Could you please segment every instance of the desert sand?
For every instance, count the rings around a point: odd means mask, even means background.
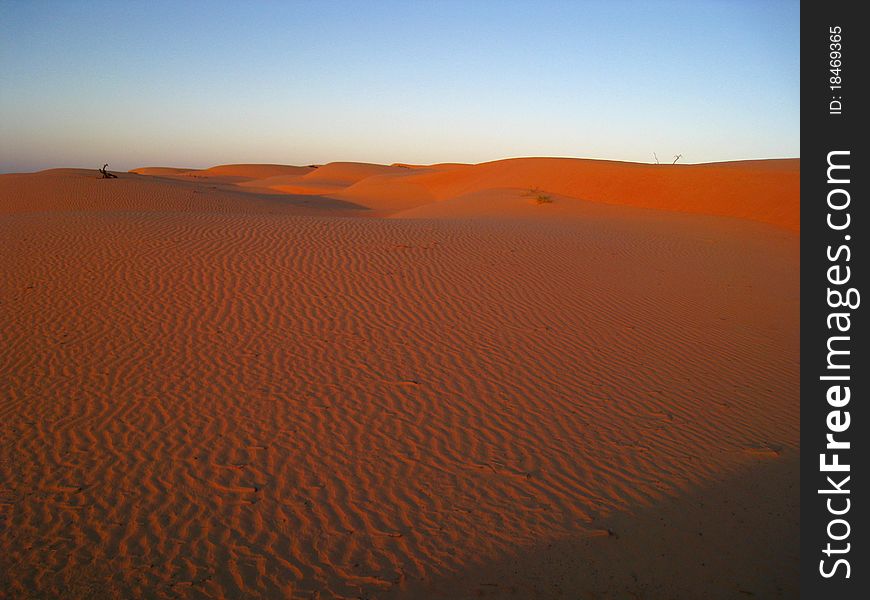
[[[571,159],[526,158],[471,165],[226,165],[207,169],[141,168],[106,181],[93,170],[63,169],[0,176],[0,598],[794,598],[798,589],[799,311],[799,160],[774,160],[695,165],[654,165]]]

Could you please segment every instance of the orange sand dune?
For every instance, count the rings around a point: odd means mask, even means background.
[[[130,170],[129,173],[157,176],[181,176],[201,178],[230,177],[248,180],[282,176],[301,176],[314,170],[313,167],[307,167],[267,164],[232,164],[230,165],[221,165],[205,169],[186,169],[163,167],[143,167]]]
[[[342,213],[368,211],[367,207],[339,199],[289,195],[259,194],[257,189],[250,189],[208,180],[167,179],[130,173],[118,173],[118,179],[104,180],[94,171],[79,169],[54,169],[38,173],[0,175],[0,214],[11,213],[86,211],[103,212],[149,212],[274,213],[307,214],[313,212],[338,211]]]
[[[406,174],[408,170],[401,167],[349,162],[333,162],[325,165],[295,180],[283,182],[277,185],[270,185],[274,189],[288,193],[307,194],[313,194],[336,193],[364,179],[374,176],[389,174]]]
[[[157,176],[164,176],[168,177],[185,175],[186,173],[197,172],[200,170],[194,169],[190,169],[166,167],[142,167],[140,168],[133,169],[128,172],[144,175]]]
[[[347,186],[371,176],[389,174],[403,173],[406,171],[401,167],[397,167],[364,163],[344,162],[334,162],[322,166],[304,176],[305,181],[311,183],[316,182]]]
[[[411,169],[430,169],[442,170],[472,166],[468,163],[438,163],[430,165],[424,165],[405,163],[393,163],[391,166],[405,167]]]
[[[440,201],[410,204],[406,208],[390,212],[389,217],[404,219],[446,219],[450,220],[480,218],[513,219],[531,219],[548,221],[559,220],[592,219],[599,215],[613,216],[622,212],[629,214],[636,220],[644,218],[666,218],[675,219],[673,215],[655,210],[644,211],[633,207],[610,205],[542,192],[507,188],[496,188],[476,191]],[[357,194],[356,199],[360,204],[369,205],[372,201]],[[351,197],[344,193],[341,197]]]
[[[241,177],[249,179],[261,179],[279,176],[301,176],[314,171],[314,168],[306,166],[302,167],[298,166],[277,165],[269,164],[237,164],[233,165],[221,165],[198,171],[196,175],[203,176],[222,176]]]
[[[406,168],[336,162],[300,176],[263,170],[210,170],[216,177],[293,178],[334,195],[261,193],[261,188],[205,178],[127,173],[104,181],[93,171],[65,169],[0,177],[0,458],[0,598],[576,598],[609,597],[727,598],[797,593],[798,508],[787,488],[798,483],[799,415],[799,261],[797,160],[672,167],[554,159],[521,159],[474,166]]]
[[[396,212],[423,205],[430,205],[437,200],[433,193],[426,186],[416,182],[412,172],[399,174],[372,175],[354,183],[337,192],[332,193],[331,196],[360,204],[376,210],[382,210]]]
[[[391,166],[356,163],[332,163],[304,173],[299,171],[268,175],[275,166],[265,165],[262,172],[250,169],[251,165],[230,165],[202,171],[232,177],[244,172],[249,179],[223,181],[275,192],[329,196],[356,202],[376,211],[398,212],[415,209],[402,217],[454,218],[494,214],[496,205],[523,197],[542,195],[652,209],[734,217],[764,222],[794,231],[800,230],[799,191],[799,159],[744,161],[695,165],[659,165],[565,158],[517,158],[472,165],[449,163],[426,166],[397,163]],[[473,203],[454,202],[448,206],[437,206],[433,203],[464,198],[475,198]],[[493,202],[483,202],[481,198],[491,198]]]
[[[440,201],[486,190],[510,188],[523,191],[538,190],[545,194],[554,194],[586,200],[639,207],[745,218],[769,223],[795,231],[799,230],[799,159],[752,161],[695,165],[657,165],[557,158],[519,158],[480,164],[467,168],[422,174],[413,181],[424,186]]]

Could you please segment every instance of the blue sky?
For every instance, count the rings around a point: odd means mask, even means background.
[[[799,3],[795,1],[571,2],[452,1],[354,2],[49,2],[0,0],[0,171],[26,171],[58,166],[98,166],[107,161],[117,170],[149,165],[196,167],[243,162],[305,164],[344,160],[375,162],[478,162],[514,156],[572,156],[650,162],[654,151],[665,162],[680,152],[688,162],[799,156]]]

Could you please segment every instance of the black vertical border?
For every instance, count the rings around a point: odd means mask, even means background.
[[[870,361],[867,354],[866,297],[857,309],[832,309],[827,304],[828,272],[828,246],[835,250],[843,243],[850,245],[852,260],[838,262],[851,268],[851,280],[840,288],[856,287],[861,293],[869,290],[866,285],[868,265],[865,237],[870,234],[866,205],[867,156],[864,138],[870,134],[864,112],[869,110],[862,80],[867,75],[866,40],[870,32],[870,22],[857,14],[863,3],[839,1],[801,3],[801,436],[801,597],[843,600],[870,597],[869,535],[866,529],[867,494],[868,480],[866,465],[870,450],[866,441],[870,436],[864,404],[870,401],[867,382],[870,377]],[[825,451],[829,406],[825,395],[831,382],[819,380],[826,373],[828,335],[827,317],[830,312],[850,311],[851,325],[850,336],[849,349],[851,402],[841,410],[849,410],[851,421],[849,429],[836,438],[851,442],[851,449],[841,452],[840,461],[850,465],[848,488],[851,504],[849,512],[842,517],[850,523],[850,535],[840,543],[828,539],[827,524],[836,517],[828,512],[826,500],[835,496],[835,507],[842,506],[843,496],[819,495],[819,490],[830,486],[826,480],[828,474],[841,481],[837,473],[821,473],[819,455]],[[834,231],[827,226],[827,193],[839,186],[827,184],[828,152],[848,150],[851,225],[847,231]],[[842,90],[830,90],[830,27],[842,27]],[[825,558],[828,569],[838,555],[848,560],[851,570],[848,580],[842,567],[833,578],[824,578],[820,572],[820,561]],[[830,540],[833,546],[851,544],[849,553],[826,557],[823,551]],[[830,115],[830,101],[842,95],[842,114]],[[841,523],[833,529],[840,536],[845,528]]]

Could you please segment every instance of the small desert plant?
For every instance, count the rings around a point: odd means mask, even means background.
[[[682,154],[677,154],[674,156],[674,160],[672,164],[676,164],[677,161],[682,158]],[[653,155],[654,155],[655,164],[660,164],[660,162],[658,158],[656,153],[654,151]]]
[[[532,187],[526,195],[533,198],[539,204],[553,203],[553,201],[551,196],[545,193],[537,187]]]

